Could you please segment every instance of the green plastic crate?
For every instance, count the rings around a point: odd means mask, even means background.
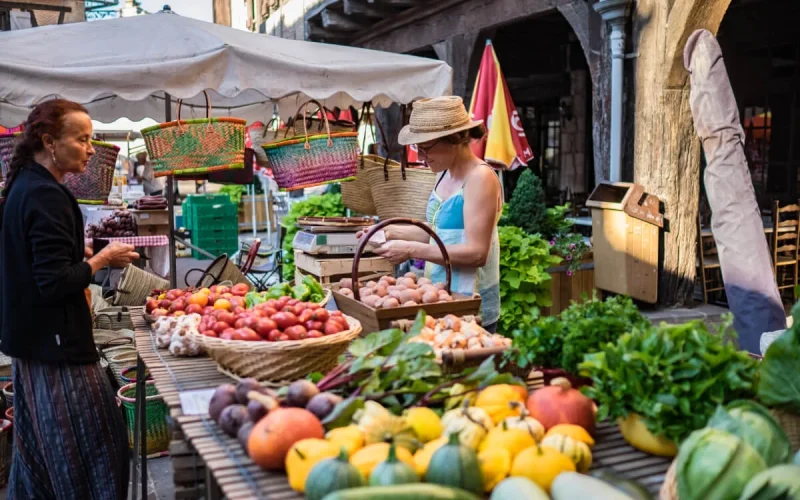
[[[238,227],[228,228],[204,228],[202,226],[192,231],[192,240],[194,244],[202,248],[206,245],[211,245],[223,243],[228,244],[238,244],[239,234]]]
[[[192,244],[208,252],[216,257],[217,256],[224,254],[231,256],[238,250],[238,241],[231,243],[219,242],[215,242],[206,246],[195,243],[193,239]],[[192,258],[199,260],[204,260],[209,258],[196,250],[192,250]]]

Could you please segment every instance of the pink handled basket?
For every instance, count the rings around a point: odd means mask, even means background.
[[[322,113],[325,122],[326,134],[308,135],[307,120],[303,119],[304,135],[296,135],[289,139],[262,145],[279,188],[284,191],[294,190],[337,182],[354,181],[358,164],[358,132],[331,133],[327,113]],[[302,105],[298,114],[304,111],[306,106],[313,103],[323,110],[323,105],[312,99]]]
[[[98,141],[91,141],[96,153],[91,158],[85,171],[80,174],[69,174],[65,176],[64,184],[81,204],[103,204],[107,202],[108,196],[112,188],[117,159],[120,148],[115,145]]]
[[[245,120],[225,117],[217,118],[210,118],[211,107],[208,94],[204,91],[208,116],[204,119],[180,120],[182,100],[178,100],[177,120],[146,128],[141,130],[149,156],[153,162],[153,167],[156,177],[171,175],[206,173],[216,171],[238,169],[244,168],[245,140]]]

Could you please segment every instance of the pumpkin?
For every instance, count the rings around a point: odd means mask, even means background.
[[[567,378],[557,378],[552,381],[551,385],[534,391],[530,396],[527,402],[527,408],[530,415],[544,425],[546,430],[559,424],[574,424],[582,427],[592,434],[595,428],[595,407],[591,399],[585,396],[579,391],[572,388]]]
[[[536,441],[530,433],[522,429],[510,428],[504,424],[490,430],[486,437],[479,446],[478,451],[483,451],[489,449],[503,449],[508,451],[513,459],[518,453],[527,448],[536,445]]]
[[[423,477],[426,473],[431,459],[433,455],[440,447],[448,443],[448,437],[442,437],[433,441],[426,443],[423,448],[417,451],[413,457],[416,472]]]
[[[260,401],[267,409],[269,413],[254,426],[247,443],[247,449],[251,458],[256,464],[265,469],[282,469],[287,454],[294,444],[304,439],[315,438],[322,439],[324,435],[324,429],[317,417],[307,410],[299,408],[281,408],[273,398],[254,391],[247,394],[249,399]]]
[[[524,398],[520,397],[520,392],[511,385],[504,384],[490,386],[480,391],[474,405],[475,406],[484,410],[488,413],[496,425],[507,417],[520,415],[521,409],[525,402]]]
[[[558,434],[568,436],[576,440],[584,443],[591,447],[595,446],[595,442],[591,435],[581,426],[570,424],[559,424],[552,427],[547,431],[546,436]]]
[[[348,453],[343,447],[338,457],[322,460],[312,468],[306,480],[305,489],[306,500],[320,500],[330,493],[340,490],[359,487],[366,485],[364,478],[357,468],[348,461]]]
[[[459,443],[459,433],[451,433],[448,439],[448,443],[441,447],[433,454],[425,476],[425,481],[431,483],[458,488],[479,495],[483,493],[483,483],[481,470],[474,449]]]
[[[478,459],[482,475],[484,491],[487,492],[494,490],[495,486],[505,479],[510,471],[512,462],[512,457],[508,450],[500,448],[495,449],[489,448],[478,453]]]
[[[414,431],[419,439],[424,443],[432,441],[440,437],[443,429],[440,417],[432,410],[426,407],[415,407],[408,410],[405,415],[406,421]]]
[[[416,434],[409,424],[405,417],[395,416],[377,402],[367,401],[363,409],[358,411],[354,416],[357,426],[364,434],[365,441],[367,445],[389,441],[393,441],[399,446],[406,448],[410,453],[414,453],[421,445]]]
[[[526,408],[523,408],[520,417],[508,417],[501,423],[509,428],[516,429],[521,429],[527,432],[529,432],[536,442],[541,441],[545,434],[545,428],[539,421],[529,416]]]
[[[378,464],[373,470],[370,475],[369,486],[387,486],[414,483],[420,482],[420,478],[414,468],[407,464],[398,460],[394,443],[391,443],[386,460]]]
[[[531,480],[549,493],[551,488],[552,483],[557,476],[563,472],[576,472],[576,467],[572,460],[567,456],[552,448],[544,446],[535,446],[522,451],[513,461],[510,476],[515,477],[525,477]]]
[[[342,427],[334,429],[328,432],[325,437],[327,440],[337,446],[337,449],[345,448],[350,456],[365,445],[363,432],[355,425],[349,425],[351,426]]]
[[[477,407],[470,407],[464,406],[464,407],[446,412],[442,418],[443,431],[443,435],[449,436],[454,433],[458,433],[460,442],[464,445],[476,450],[494,424],[491,418],[485,410]]]
[[[372,472],[378,464],[386,460],[388,456],[390,447],[389,443],[377,443],[366,446],[354,453],[349,461],[357,468],[364,478],[368,480]],[[413,467],[414,465],[413,457],[407,449],[399,447],[396,450],[396,455],[399,460]]]
[[[583,473],[588,471],[592,463],[592,457],[591,452],[587,444],[565,435],[561,434],[552,434],[547,436],[542,440],[541,445],[554,448],[570,458],[575,464],[577,471]]]
[[[297,492],[304,493],[306,480],[312,468],[319,462],[325,459],[335,457],[340,454],[340,448],[327,441],[320,439],[313,438],[299,441],[293,445],[286,457],[285,466],[290,486]]]

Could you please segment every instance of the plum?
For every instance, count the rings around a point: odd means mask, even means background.
[[[310,400],[320,392],[318,388],[312,382],[305,380],[297,380],[289,385],[286,400],[287,405],[293,407],[305,408],[308,404]]]
[[[253,391],[264,393],[264,389],[256,379],[252,378],[246,378],[239,381],[236,387],[236,399],[239,404],[247,405],[249,400],[247,397],[248,392]]]
[[[262,402],[254,400],[250,400],[247,405],[247,409],[249,417],[252,422],[257,422],[261,420],[269,411]]]
[[[241,425],[237,434],[238,441],[247,454],[249,455],[247,444],[254,425],[253,421],[248,421]]]
[[[321,421],[325,419],[333,410],[338,403],[342,401],[341,397],[335,394],[327,392],[323,392],[318,394],[311,398],[306,408],[310,412],[316,416]]]
[[[223,410],[229,406],[237,402],[236,391],[236,387],[231,384],[223,384],[216,389],[209,403],[209,415],[214,421],[218,423]]]
[[[219,424],[225,433],[231,437],[236,437],[242,425],[249,421],[247,409],[244,405],[237,404],[233,404],[224,409],[221,415]]]

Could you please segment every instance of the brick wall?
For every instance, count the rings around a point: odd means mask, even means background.
[[[574,193],[585,193],[586,137],[588,120],[586,106],[587,94],[590,90],[589,85],[588,72],[584,70],[572,70],[571,75],[571,96],[562,98],[562,102],[573,115],[571,120],[563,119],[561,133],[561,160],[560,189],[564,190],[568,188]]]

